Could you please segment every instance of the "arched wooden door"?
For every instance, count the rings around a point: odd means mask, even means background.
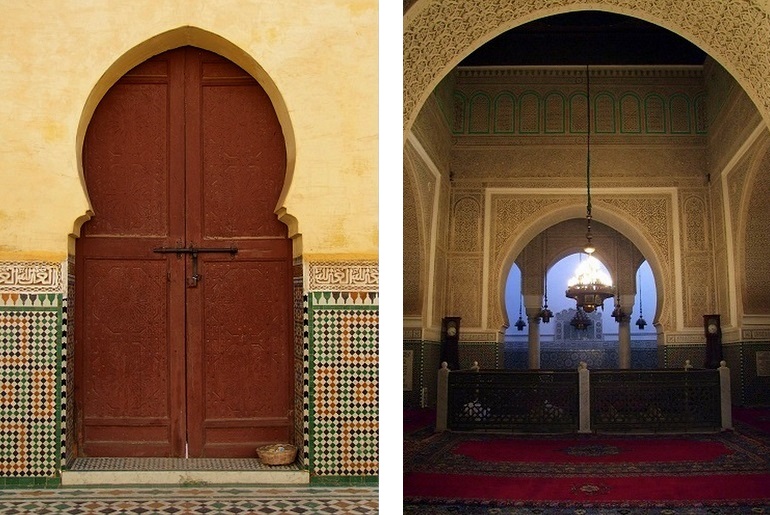
[[[283,184],[286,162],[283,134],[270,100],[258,83],[240,68],[216,54],[189,47],[163,53],[139,65],[117,82],[100,103],[87,130],[83,153],[84,173],[95,216],[84,225],[76,249],[76,401],[79,456],[107,456],[254,457],[256,445],[291,439],[292,371],[291,243],[273,211]]]

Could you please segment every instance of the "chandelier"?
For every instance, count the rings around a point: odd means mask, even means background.
[[[575,299],[578,310],[587,313],[591,313],[598,307],[603,307],[603,302],[614,295],[611,278],[601,270],[601,265],[597,259],[592,256],[595,250],[592,241],[591,227],[592,211],[590,185],[590,135],[591,131],[590,100],[590,86],[588,65],[586,67],[587,130],[587,149],[586,174],[587,196],[586,219],[587,223],[586,244],[583,250],[587,255],[587,259],[581,263],[576,271],[576,275],[568,281],[567,297]]]
[[[582,309],[585,313],[591,313],[598,307],[603,307],[603,302],[608,298],[612,297],[614,293],[611,279],[608,274],[602,271],[601,264],[597,259],[590,255],[585,260],[581,261],[573,277],[569,279],[566,294],[567,297],[575,299],[578,309]]]
[[[545,279],[544,294],[544,306],[539,313],[539,317],[541,318],[544,323],[548,323],[553,316],[553,312],[548,308],[547,287],[547,271],[546,273]]]
[[[514,325],[517,329],[519,331],[523,331],[523,330],[526,325],[522,317],[522,311],[523,295],[521,295],[520,298],[519,313],[519,317],[517,321]]]
[[[643,318],[642,307],[642,284],[638,274],[637,275],[637,282],[639,285],[639,305],[640,315],[635,324],[638,326],[640,330],[644,330],[644,328],[647,324],[646,320]]]

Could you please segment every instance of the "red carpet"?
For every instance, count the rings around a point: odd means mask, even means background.
[[[627,440],[608,438],[582,442],[578,439],[566,440],[515,440],[491,441],[465,441],[456,446],[452,452],[480,461],[562,463],[643,462],[710,461],[733,452],[720,442],[696,442],[685,439]]]
[[[519,477],[499,477],[441,474],[417,473],[408,475],[405,479],[404,497],[424,497],[472,499],[494,499],[504,501],[699,501],[748,500],[767,500],[770,493],[770,474],[739,475],[722,475],[687,477],[569,477],[557,478]]]
[[[404,512],[410,514],[486,513],[492,507],[498,513],[574,513],[574,509],[588,506],[609,510],[600,513],[770,513],[770,409],[736,410],[734,417],[736,430],[706,435],[555,435],[551,436],[451,433],[434,433],[431,417],[418,412],[404,417]],[[691,511],[679,512],[685,506]]]

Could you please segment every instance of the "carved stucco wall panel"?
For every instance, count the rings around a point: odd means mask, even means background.
[[[568,197],[546,196],[531,196],[511,194],[496,194],[491,196],[490,245],[488,291],[488,315],[487,328],[499,329],[504,323],[504,317],[505,307],[503,301],[498,293],[501,288],[500,282],[506,279],[509,266],[505,261],[508,256],[510,249],[521,232],[524,225],[538,219],[550,210],[574,204],[575,200]]]
[[[462,190],[454,189],[451,195],[451,209],[449,243],[450,241],[449,268],[447,283],[447,316],[461,316],[463,327],[480,327],[481,323],[483,252],[483,235],[484,199],[482,190]]]
[[[744,287],[743,310],[744,314],[770,314],[770,229],[770,210],[768,206],[770,194],[770,145],[766,140],[764,146],[764,154],[752,172],[751,188],[746,201],[747,205],[740,241],[744,244],[743,273]]]
[[[500,264],[504,258],[504,254],[511,245],[516,237],[520,234],[523,224],[541,217],[551,210],[566,205],[574,204],[574,199],[541,196],[533,197],[518,195],[493,195],[490,202],[492,211],[491,226],[491,258],[495,265]],[[493,266],[491,270],[498,271],[498,266]]]
[[[483,258],[480,254],[479,256],[454,256],[451,261],[451,267],[449,272],[448,283],[447,315],[462,317],[462,327],[481,327],[481,304]]]
[[[726,325],[732,324],[729,309],[727,310],[729,285],[727,272],[727,245],[725,229],[724,208],[724,199],[722,194],[721,181],[716,180],[710,183],[709,187],[711,231],[713,246],[715,281],[715,312],[723,314],[722,323]]]
[[[601,9],[644,19],[668,29],[688,39],[716,59],[734,76],[760,109],[765,120],[770,122],[770,61],[770,25],[769,6],[743,0],[629,0],[513,0],[417,0],[404,19],[404,122],[407,129],[421,104],[439,80],[464,57],[482,44],[508,29],[538,18],[578,9]]]
[[[447,284],[446,282],[448,265],[447,254],[444,249],[437,248],[436,253],[434,267],[434,275],[435,279],[433,287],[433,300],[434,298],[433,315],[429,327],[436,327],[440,326],[442,317],[445,316],[446,311],[447,289]]]
[[[569,136],[550,143],[541,139],[535,140],[524,138],[505,138],[505,144],[493,141],[494,137],[459,137],[452,151],[452,170],[457,183],[467,184],[483,181],[509,182],[512,176],[516,176],[516,185],[520,187],[549,186],[557,178],[560,186],[584,187],[586,156],[585,137]],[[670,140],[665,144],[646,146],[650,137],[645,137],[645,146],[641,147],[638,141],[629,141],[629,137],[614,137],[617,143],[609,143],[607,137],[591,136],[591,167],[592,183],[598,186],[690,186],[695,181],[702,183],[706,167],[705,140],[697,144],[685,144],[680,140],[673,144]]]
[[[445,117],[438,102],[436,95],[431,95],[424,104],[412,129],[413,133],[421,143],[431,160],[440,171],[449,170],[449,160],[452,144],[450,130]]]
[[[457,77],[455,96],[456,109],[469,116],[469,123],[451,124],[454,134],[486,134],[504,138],[510,135],[527,136],[586,134],[585,68],[568,66],[553,68],[511,67],[458,67],[451,75]],[[680,137],[706,132],[705,109],[699,108],[705,97],[703,68],[690,66],[658,68],[614,66],[591,69],[591,111],[594,118],[593,131],[600,134],[637,137],[660,133]]]
[[[708,161],[709,171],[713,177],[718,177],[758,125],[762,122],[762,118],[755,105],[743,90],[735,84],[734,79],[728,75],[724,82],[728,82],[732,85],[727,92],[721,92],[717,94],[725,94],[724,98],[717,98],[714,102],[722,102],[712,108],[718,109],[718,113],[714,118],[709,127]],[[718,78],[727,73],[721,69],[721,73],[715,73],[714,77]],[[724,85],[717,83],[716,87],[724,87]]]
[[[450,237],[450,250],[456,252],[482,252],[483,195],[479,192],[474,194],[457,192],[453,194]]]
[[[404,288],[415,286],[419,288],[420,292],[413,292],[408,296],[413,303],[417,297],[420,306],[413,306],[414,315],[424,315],[426,287],[428,283],[428,276],[430,253],[430,240],[432,233],[432,215],[434,208],[435,198],[436,178],[413,146],[407,145],[404,151],[405,172],[412,180],[409,185],[415,205],[414,217],[417,228],[418,241],[409,243],[410,235],[405,232],[405,253],[408,249],[411,255],[417,255],[419,260],[420,280],[419,286],[404,282]],[[405,195],[407,186],[405,180]]]
[[[671,299],[675,298],[676,286],[674,271],[676,264],[674,260],[674,248],[673,203],[670,195],[663,194],[657,195],[614,195],[610,197],[598,196],[594,204],[598,207],[603,207],[613,212],[619,217],[630,222],[635,227],[650,246],[654,255],[655,260],[660,264],[661,284],[655,284],[659,291],[666,292],[662,304],[657,307],[659,315],[657,320],[666,330],[672,330],[676,328],[675,306]],[[646,256],[649,261],[653,256]]]
[[[543,288],[542,278],[544,273],[543,267],[544,239],[542,233],[526,244],[528,245],[523,250],[516,259],[516,263],[520,268],[522,272],[521,285],[523,294],[527,295],[542,294]],[[507,278],[507,274],[501,278],[505,281]],[[498,286],[498,292],[501,287]]]
[[[438,209],[437,230],[435,245],[436,251],[436,257],[434,279],[434,300],[432,326],[436,327],[440,326],[442,317],[445,316],[446,311],[447,289],[447,275],[449,254],[448,250],[449,244],[449,225],[450,213],[449,206],[451,189],[448,180],[442,180],[440,186],[440,191],[437,209]]]
[[[407,165],[407,170],[413,173],[415,189],[417,193],[418,207],[420,214],[420,221],[422,225],[422,234],[427,235],[431,235],[431,223],[432,213],[436,206],[434,206],[434,193],[437,186],[437,180],[423,161],[420,155],[409,145],[406,146],[404,154],[404,158]],[[427,249],[428,243],[426,240],[425,244]]]
[[[713,313],[716,308],[714,289],[713,261],[709,233],[710,222],[707,209],[706,191],[702,189],[685,189],[679,191],[679,199],[681,227],[682,271],[684,288],[683,309],[685,326],[696,327],[701,323],[703,314]]]
[[[680,190],[679,193],[682,210],[682,225],[684,230],[682,232],[683,240],[682,244],[684,251],[697,252],[707,251],[710,247],[709,238],[707,228],[709,223],[704,190]]]
[[[425,265],[424,226],[421,221],[416,198],[416,193],[411,172],[404,170],[403,177],[403,307],[403,314],[407,316],[422,316],[422,293],[424,289]]]
[[[536,223],[546,212],[575,205],[576,197],[549,195],[538,196],[500,193],[491,195],[491,207],[489,271],[487,289],[489,293],[487,301],[488,311],[487,328],[498,328],[503,325],[505,307],[499,292],[501,279],[507,271],[509,255],[512,247],[524,228]],[[635,227],[648,243],[661,267],[662,283],[657,287],[672,293],[666,297],[670,299],[675,291],[673,240],[673,203],[670,195],[618,195],[606,196],[594,194],[593,206],[606,210]],[[597,256],[612,270],[618,268],[616,245],[609,236],[604,242],[603,255]],[[659,322],[669,330],[675,326],[674,303],[669,301],[659,307]],[[602,244],[602,235],[597,235],[594,240],[599,248]]]
[[[731,240],[737,286],[741,292],[740,285],[744,283],[745,277],[740,273],[744,268],[743,264],[744,254],[739,251],[739,243],[742,232],[742,228],[746,222],[741,215],[744,210],[743,205],[744,199],[748,199],[750,194],[748,181],[753,160],[756,154],[756,146],[744,155],[726,177],[726,194],[729,206]],[[738,314],[739,320],[741,315],[741,306],[738,305]],[[742,302],[741,299],[731,299],[731,302]],[[725,272],[729,269],[724,267]]]
[[[684,296],[683,300],[684,322],[685,327],[698,327],[702,322],[702,315],[713,313],[715,308],[712,270],[713,264],[710,255],[706,254],[684,256],[683,263]]]

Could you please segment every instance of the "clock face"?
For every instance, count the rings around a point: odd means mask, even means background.
[[[707,327],[708,332],[711,334],[716,334],[718,328],[716,324],[712,323],[710,323]]]
[[[450,325],[447,329],[447,335],[450,336],[455,336],[457,332],[457,330],[455,326],[454,325]]]

